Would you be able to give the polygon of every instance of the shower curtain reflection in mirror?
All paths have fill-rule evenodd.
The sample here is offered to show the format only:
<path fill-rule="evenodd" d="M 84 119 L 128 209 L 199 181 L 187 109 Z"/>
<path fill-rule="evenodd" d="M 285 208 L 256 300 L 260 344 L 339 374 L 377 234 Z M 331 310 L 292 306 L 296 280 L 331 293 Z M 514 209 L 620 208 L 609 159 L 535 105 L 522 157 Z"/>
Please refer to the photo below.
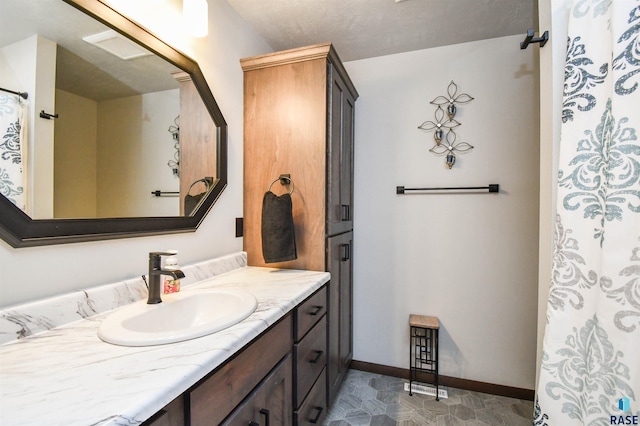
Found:
<path fill-rule="evenodd" d="M 0 193 L 21 209 L 26 212 L 27 205 L 26 188 L 26 171 L 22 169 L 26 161 L 26 130 L 25 119 L 26 101 L 17 95 L 0 93 L 0 134 L 2 138 L 0 142 Z"/>

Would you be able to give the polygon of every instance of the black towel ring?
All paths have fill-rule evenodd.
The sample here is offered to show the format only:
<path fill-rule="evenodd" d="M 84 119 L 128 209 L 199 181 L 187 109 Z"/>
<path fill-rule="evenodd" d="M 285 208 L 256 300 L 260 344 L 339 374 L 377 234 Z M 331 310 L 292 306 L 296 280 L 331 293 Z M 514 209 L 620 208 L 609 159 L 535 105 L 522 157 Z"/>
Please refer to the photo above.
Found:
<path fill-rule="evenodd" d="M 271 183 L 268 188 L 269 193 L 270 192 L 273 185 L 275 183 L 279 181 L 284 185 L 286 185 L 286 183 L 284 183 L 285 180 L 288 181 L 291 186 L 291 191 L 290 189 L 289 195 L 291 195 L 294 191 L 294 184 L 291 178 L 283 175 L 278 178 L 272 182 Z"/>

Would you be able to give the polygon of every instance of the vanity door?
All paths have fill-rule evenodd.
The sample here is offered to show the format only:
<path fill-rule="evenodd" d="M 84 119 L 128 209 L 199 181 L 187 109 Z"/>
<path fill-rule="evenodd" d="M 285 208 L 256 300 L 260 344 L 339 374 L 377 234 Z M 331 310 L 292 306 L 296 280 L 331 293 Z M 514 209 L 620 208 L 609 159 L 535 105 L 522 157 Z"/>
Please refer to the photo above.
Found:
<path fill-rule="evenodd" d="M 328 401 L 332 401 L 337 393 L 349 367 L 353 355 L 352 330 L 352 260 L 353 231 L 327 238 L 328 253 L 327 266 L 331 274 L 329 303 L 328 350 L 327 368 L 328 372 Z"/>
<path fill-rule="evenodd" d="M 222 424 L 226 426 L 263 426 L 278 425 L 287 426 L 292 424 L 293 407 L 292 402 L 292 362 L 290 353 L 272 371 L 230 415 Z"/>
<path fill-rule="evenodd" d="M 149 419 L 142 424 L 142 426 L 182 426 L 186 425 L 184 411 L 184 400 L 181 395 Z"/>

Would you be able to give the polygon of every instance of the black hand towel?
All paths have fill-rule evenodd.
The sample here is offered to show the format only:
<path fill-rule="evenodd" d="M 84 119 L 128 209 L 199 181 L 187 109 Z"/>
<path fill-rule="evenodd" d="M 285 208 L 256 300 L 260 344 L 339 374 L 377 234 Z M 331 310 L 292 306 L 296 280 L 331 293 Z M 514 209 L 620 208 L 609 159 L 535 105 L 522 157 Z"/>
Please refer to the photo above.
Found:
<path fill-rule="evenodd" d="M 293 260 L 297 258 L 291 196 L 287 193 L 280 196 L 276 195 L 270 191 L 266 191 L 263 198 L 262 215 L 262 244 L 263 256 L 266 263 L 279 262 Z"/>
<path fill-rule="evenodd" d="M 194 195 L 186 194 L 184 201 L 184 216 L 191 216 L 195 211 L 200 202 L 208 193 L 208 192 L 203 192 L 199 194 Z"/>

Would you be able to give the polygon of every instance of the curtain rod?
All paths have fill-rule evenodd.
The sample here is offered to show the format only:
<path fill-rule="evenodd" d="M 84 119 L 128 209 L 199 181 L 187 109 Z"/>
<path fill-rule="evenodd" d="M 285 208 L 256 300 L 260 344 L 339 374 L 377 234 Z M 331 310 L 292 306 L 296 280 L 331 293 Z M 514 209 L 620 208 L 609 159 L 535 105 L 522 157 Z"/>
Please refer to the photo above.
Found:
<path fill-rule="evenodd" d="M 26 92 L 19 92 L 3 88 L 0 87 L 0 91 L 8 92 L 9 93 L 22 97 L 23 99 L 27 99 L 28 97 L 28 93 Z"/>
<path fill-rule="evenodd" d="M 403 186 L 396 186 L 396 194 L 405 194 L 406 191 L 448 191 L 471 190 L 481 190 L 483 189 L 488 190 L 489 193 L 495 193 L 499 192 L 499 184 L 492 184 L 482 187 L 442 187 L 420 188 L 406 188 Z"/>

